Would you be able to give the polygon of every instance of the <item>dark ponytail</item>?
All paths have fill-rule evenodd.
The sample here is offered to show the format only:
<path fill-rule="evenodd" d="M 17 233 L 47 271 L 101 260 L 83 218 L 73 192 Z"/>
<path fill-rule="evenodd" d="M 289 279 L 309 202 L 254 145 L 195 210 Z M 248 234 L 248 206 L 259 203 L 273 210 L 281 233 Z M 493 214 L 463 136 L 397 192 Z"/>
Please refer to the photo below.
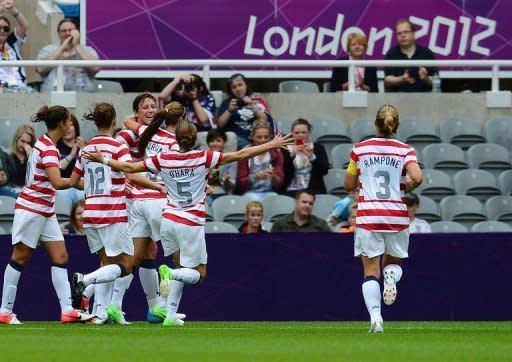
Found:
<path fill-rule="evenodd" d="M 166 106 L 164 110 L 157 112 L 152 121 L 147 127 L 142 134 L 139 140 L 138 147 L 140 155 L 144 157 L 146 148 L 151 140 L 158 130 L 164 122 L 166 126 L 171 125 L 176 125 L 180 120 L 185 119 L 185 108 L 180 103 L 176 102 L 171 102 Z"/>
<path fill-rule="evenodd" d="M 46 125 L 48 130 L 52 130 L 57 128 L 61 122 L 65 121 L 69 118 L 70 112 L 64 107 L 59 105 L 55 105 L 50 107 L 46 106 L 41 107 L 37 113 L 31 117 L 32 122 L 38 122 L 43 121 Z"/>
<path fill-rule="evenodd" d="M 92 112 L 82 115 L 84 119 L 94 122 L 98 129 L 106 129 L 110 128 L 113 122 L 116 118 L 116 113 L 115 109 L 113 105 L 109 103 L 101 102 L 103 103 L 98 103 L 94 105 L 94 109 Z"/>

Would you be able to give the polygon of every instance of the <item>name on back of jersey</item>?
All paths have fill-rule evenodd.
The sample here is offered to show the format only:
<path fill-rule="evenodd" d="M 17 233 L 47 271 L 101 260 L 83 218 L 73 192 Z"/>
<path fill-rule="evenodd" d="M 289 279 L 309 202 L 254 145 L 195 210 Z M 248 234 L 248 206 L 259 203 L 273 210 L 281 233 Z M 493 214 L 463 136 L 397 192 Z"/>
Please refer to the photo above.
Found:
<path fill-rule="evenodd" d="M 389 156 L 368 156 L 363 159 L 363 165 L 366 169 L 372 166 L 380 166 L 384 165 L 396 168 L 398 169 L 401 168 L 402 164 L 401 160 L 398 158 L 393 157 Z"/>
<path fill-rule="evenodd" d="M 194 169 L 192 168 L 180 168 L 178 169 L 174 169 L 169 171 L 169 176 L 172 178 L 193 177 L 194 175 Z"/>

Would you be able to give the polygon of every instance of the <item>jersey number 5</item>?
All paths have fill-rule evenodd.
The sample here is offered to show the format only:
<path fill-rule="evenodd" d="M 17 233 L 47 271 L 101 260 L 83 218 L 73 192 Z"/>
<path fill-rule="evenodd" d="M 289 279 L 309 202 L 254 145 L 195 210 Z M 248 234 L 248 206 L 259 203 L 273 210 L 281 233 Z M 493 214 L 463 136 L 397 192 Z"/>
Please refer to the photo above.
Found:
<path fill-rule="evenodd" d="M 190 182 L 177 182 L 177 191 L 178 195 L 186 199 L 185 201 L 181 201 L 178 203 L 182 206 L 186 206 L 191 204 L 192 202 L 192 193 L 184 190 L 190 187 Z"/>

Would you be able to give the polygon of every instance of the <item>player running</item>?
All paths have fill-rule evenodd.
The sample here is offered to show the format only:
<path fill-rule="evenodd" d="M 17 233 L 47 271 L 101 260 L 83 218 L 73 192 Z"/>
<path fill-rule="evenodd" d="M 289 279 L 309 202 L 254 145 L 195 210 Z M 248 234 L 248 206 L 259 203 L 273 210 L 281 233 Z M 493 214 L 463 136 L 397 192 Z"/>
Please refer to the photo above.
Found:
<path fill-rule="evenodd" d="M 83 322 L 92 319 L 92 315 L 73 309 L 67 268 L 68 256 L 63 235 L 57 220 L 54 207 L 56 190 L 66 189 L 70 187 L 70 178 L 61 178 L 59 163 L 60 155 L 55 145 L 73 124 L 68 110 L 61 106 L 43 106 L 32 119 L 36 122 L 44 121 L 49 131 L 40 137 L 35 144 L 27 162 L 26 184 L 15 203 L 14 219 L 12 231 L 12 242 L 14 246 L 11 258 L 5 270 L 0 317 L 0 324 L 21 324 L 13 310 L 19 280 L 21 273 L 30 260 L 33 253 L 39 242 L 47 252 L 52 263 L 51 270 L 52 282 L 61 306 L 61 323 Z"/>
<path fill-rule="evenodd" d="M 160 266 L 160 275 L 162 280 L 160 286 L 161 294 L 167 297 L 167 314 L 163 324 L 167 326 L 177 325 L 181 326 L 185 323 L 177 311 L 183 290 L 184 284 L 196 284 L 206 277 L 207 256 L 204 231 L 205 215 L 205 203 L 208 172 L 212 169 L 228 163 L 240 161 L 274 149 L 279 149 L 294 143 L 292 135 L 284 136 L 278 135 L 271 141 L 264 144 L 243 149 L 236 152 L 223 153 L 214 151 L 199 151 L 193 150 L 197 136 L 197 131 L 194 125 L 188 122 L 180 122 L 176 129 L 176 136 L 180 150 L 156 155 L 142 162 L 134 163 L 120 162 L 106 158 L 99 152 L 85 152 L 86 156 L 95 161 L 107 164 L 116 170 L 127 172 L 142 172 L 149 171 L 160 174 L 167 188 L 167 204 L 164 210 L 161 226 L 162 244 L 165 256 L 172 255 L 179 268 L 171 269 L 164 265 Z"/>
<path fill-rule="evenodd" d="M 391 105 L 384 105 L 378 109 L 375 122 L 376 137 L 358 143 L 354 146 L 350 155 L 351 160 L 346 172 L 344 182 L 345 189 L 350 192 L 359 187 L 358 207 L 354 243 L 354 255 L 361 258 L 364 270 L 364 280 L 362 286 L 362 292 L 371 320 L 370 333 L 383 333 L 383 320 L 381 314 L 381 300 L 379 280 L 381 275 L 381 254 L 384 281 L 383 292 L 384 303 L 390 305 L 394 303 L 397 295 L 396 285 L 402 276 L 401 260 L 408 257 L 409 231 L 408 232 L 409 221 L 407 209 L 404 199 L 406 189 L 411 191 L 422 183 L 422 173 L 417 161 L 416 154 L 412 147 L 393 138 L 399 126 L 399 117 L 397 109 Z"/>

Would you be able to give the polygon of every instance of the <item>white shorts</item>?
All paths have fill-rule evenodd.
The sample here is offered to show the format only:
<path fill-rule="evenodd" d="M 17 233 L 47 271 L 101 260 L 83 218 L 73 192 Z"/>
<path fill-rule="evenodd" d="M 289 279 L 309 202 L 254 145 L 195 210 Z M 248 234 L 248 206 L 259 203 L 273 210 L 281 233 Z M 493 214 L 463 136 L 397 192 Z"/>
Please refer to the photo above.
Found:
<path fill-rule="evenodd" d="M 130 232 L 133 238 L 149 237 L 154 241 L 160 241 L 160 225 L 162 218 L 162 211 L 166 204 L 167 200 L 163 197 L 162 199 L 140 200 L 131 200 L 127 205 L 129 220 L 129 226 Z"/>
<path fill-rule="evenodd" d="M 207 264 L 207 253 L 206 248 L 204 226 L 193 226 L 177 223 L 163 217 L 161 224 L 161 241 L 165 256 L 169 256 L 179 250 L 180 252 L 180 264 L 185 267 L 194 268 L 201 264 Z"/>
<path fill-rule="evenodd" d="M 48 218 L 38 214 L 25 210 L 19 209 L 15 209 L 12 231 L 12 244 L 14 245 L 20 242 L 33 249 L 37 247 L 39 241 L 43 242 L 64 241 L 64 238 L 59 224 L 55 215 Z"/>
<path fill-rule="evenodd" d="M 356 228 L 354 238 L 354 257 L 364 256 L 371 258 L 381 255 L 386 254 L 399 258 L 408 258 L 409 234 L 409 230 L 405 229 L 399 232 L 375 232 L 360 228 Z"/>
<path fill-rule="evenodd" d="M 98 228 L 90 228 L 92 227 L 85 228 L 85 233 L 87 237 L 88 243 L 91 253 L 96 253 L 104 247 L 107 256 L 112 257 L 117 256 L 123 253 L 130 255 L 134 255 L 134 248 L 132 239 L 129 232 L 127 223 L 117 223 Z"/>

